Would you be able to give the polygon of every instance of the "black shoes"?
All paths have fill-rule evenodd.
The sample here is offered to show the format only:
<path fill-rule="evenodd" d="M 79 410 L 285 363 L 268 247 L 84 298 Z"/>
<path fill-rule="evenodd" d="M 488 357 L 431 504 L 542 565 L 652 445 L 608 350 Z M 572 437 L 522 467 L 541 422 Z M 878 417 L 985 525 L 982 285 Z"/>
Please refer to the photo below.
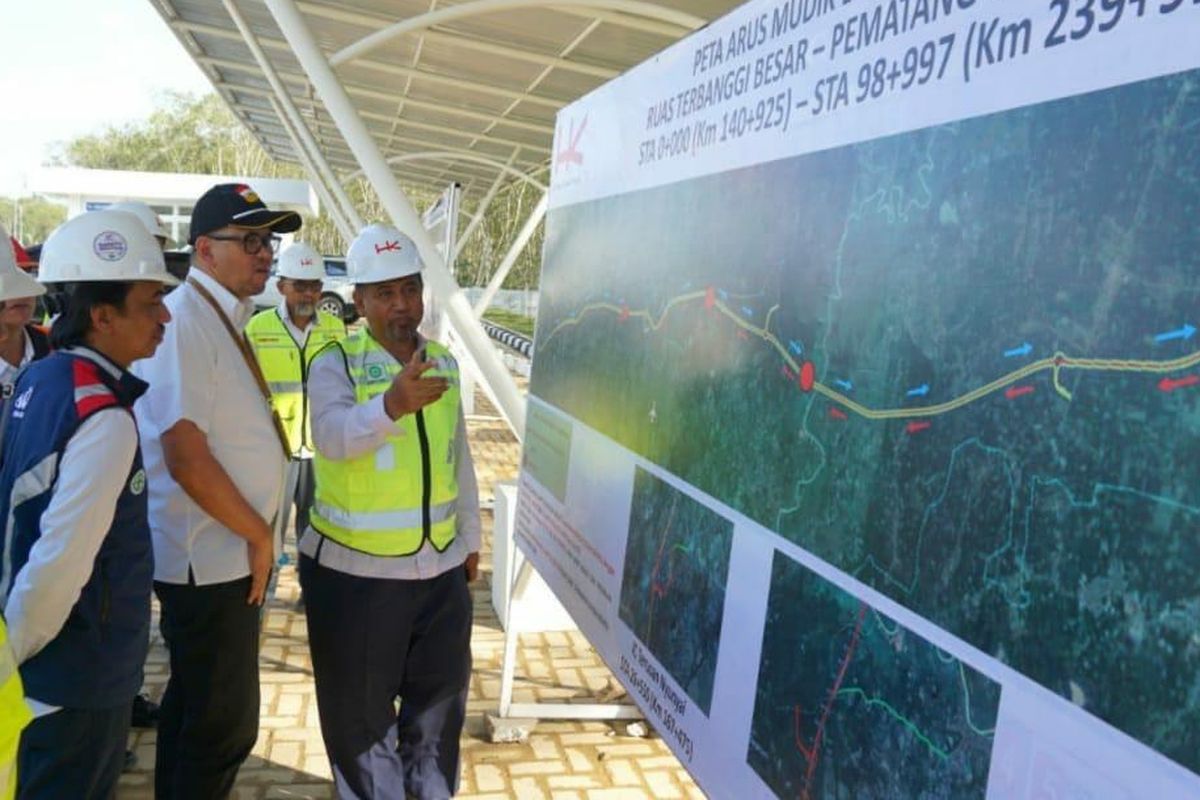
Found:
<path fill-rule="evenodd" d="M 137 728 L 152 729 L 157 727 L 160 713 L 159 706 L 148 698 L 145 694 L 138 694 L 134 699 L 132 704 L 131 721 L 132 727 Z"/>

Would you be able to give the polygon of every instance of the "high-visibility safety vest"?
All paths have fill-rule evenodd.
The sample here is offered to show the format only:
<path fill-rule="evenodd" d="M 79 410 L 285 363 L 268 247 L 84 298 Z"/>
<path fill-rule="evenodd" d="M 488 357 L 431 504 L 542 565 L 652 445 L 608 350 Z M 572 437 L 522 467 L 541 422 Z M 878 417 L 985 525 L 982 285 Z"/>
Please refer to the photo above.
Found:
<path fill-rule="evenodd" d="M 437 365 L 423 375 L 447 378 L 450 387 L 438 401 L 396 421 L 397 430 L 375 450 L 350 459 L 334 461 L 323 456 L 319 450 L 313 455 L 316 490 L 310 521 L 318 532 L 349 548 L 375 556 L 403 556 L 415 554 L 427 539 L 439 553 L 449 547 L 455 536 L 457 496 L 457 429 L 459 413 L 459 369 L 448 349 L 434 342 L 427 342 L 425 359 Z M 362 404 L 386 391 L 404 367 L 364 329 L 323 351 L 317 358 L 340 358 L 355 388 L 356 403 Z"/>
<path fill-rule="evenodd" d="M 6 627 L 0 618 L 0 800 L 11 800 L 15 797 L 16 783 L 16 762 L 21 731 L 32 718 L 31 712 L 25 701 L 20 675 L 8 641 Z"/>
<path fill-rule="evenodd" d="M 308 405 L 307 380 L 308 369 L 314 356 L 330 343 L 345 338 L 346 332 L 344 324 L 332 315 L 319 311 L 302 347 L 296 343 L 281 317 L 279 307 L 257 313 L 246 326 L 246 334 L 270 389 L 272 404 L 279 415 L 286 433 L 292 455 L 298 455 L 302 447 L 312 450 L 311 423 Z"/>

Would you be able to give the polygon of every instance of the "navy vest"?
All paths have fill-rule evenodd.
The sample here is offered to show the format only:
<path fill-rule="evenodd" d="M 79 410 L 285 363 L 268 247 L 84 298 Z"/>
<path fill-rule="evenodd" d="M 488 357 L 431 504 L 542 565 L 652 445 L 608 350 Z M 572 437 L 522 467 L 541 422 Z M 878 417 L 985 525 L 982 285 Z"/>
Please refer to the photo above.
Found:
<path fill-rule="evenodd" d="M 27 696 L 49 704 L 72 708 L 110 708 L 129 703 L 141 687 L 149 634 L 153 566 L 144 471 L 139 447 L 116 505 L 114 520 L 97 554 L 91 575 L 59 634 L 19 668 Z M 85 420 L 102 409 L 118 408 L 131 415 L 133 402 L 148 388 L 144 382 L 104 360 L 102 364 L 74 350 L 57 352 L 28 366 L 20 375 L 5 410 L 8 417 L 0 459 L 0 520 L 7 520 L 0 551 L 0 583 L 6 594 L 41 534 L 41 520 L 55 489 L 58 467 L 68 442 Z"/>

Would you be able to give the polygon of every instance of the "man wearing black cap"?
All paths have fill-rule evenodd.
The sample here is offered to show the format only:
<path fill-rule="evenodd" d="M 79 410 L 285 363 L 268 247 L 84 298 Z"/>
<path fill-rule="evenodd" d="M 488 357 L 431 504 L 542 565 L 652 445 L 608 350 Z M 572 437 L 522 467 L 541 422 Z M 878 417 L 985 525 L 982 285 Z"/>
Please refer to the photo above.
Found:
<path fill-rule="evenodd" d="M 142 363 L 139 374 L 153 386 L 135 407 L 142 433 L 149 491 L 149 513 L 155 560 L 155 592 L 161 602 L 161 629 L 170 653 L 170 677 L 162 702 L 155 766 L 155 798 L 221 798 L 230 794 L 238 770 L 257 740 L 259 703 L 258 646 L 260 614 L 274 557 L 273 519 L 280 505 L 287 455 L 256 363 L 242 333 L 255 308 L 250 298 L 264 289 L 280 234 L 298 230 L 302 222 L 296 212 L 269 210 L 253 190 L 245 184 L 221 184 L 207 191 L 194 205 L 189 240 L 195 250 L 187 282 L 166 299 L 174 321 L 155 357 Z"/>

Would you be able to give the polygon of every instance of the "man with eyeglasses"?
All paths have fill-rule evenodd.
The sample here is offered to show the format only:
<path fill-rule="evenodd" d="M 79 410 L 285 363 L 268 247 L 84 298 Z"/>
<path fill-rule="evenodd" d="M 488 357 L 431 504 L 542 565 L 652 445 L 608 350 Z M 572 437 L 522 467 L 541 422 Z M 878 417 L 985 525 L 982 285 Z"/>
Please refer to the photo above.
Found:
<path fill-rule="evenodd" d="M 276 553 L 272 521 L 279 510 L 287 459 L 286 440 L 270 406 L 267 388 L 243 332 L 255 309 L 250 298 L 264 289 L 280 234 L 298 230 L 302 222 L 295 212 L 270 210 L 248 185 L 223 183 L 208 190 L 194 205 L 190 230 L 193 258 L 187 281 L 166 299 L 174 321 L 155 357 L 141 363 L 140 376 L 152 385 L 135 408 L 141 427 L 149 490 L 149 513 L 155 560 L 154 588 L 161 605 L 161 629 L 169 651 L 171 673 L 161 705 L 155 768 L 155 798 L 218 798 L 230 795 L 238 770 L 256 742 L 260 699 L 258 665 L 260 611 Z"/>
<path fill-rule="evenodd" d="M 292 496 L 296 507 L 295 534 L 297 543 L 308 525 L 314 490 L 312 465 L 313 450 L 307 384 L 308 369 L 312 360 L 326 345 L 344 338 L 347 333 L 343 321 L 316 308 L 321 296 L 325 271 L 323 258 L 311 247 L 297 242 L 279 254 L 276 272 L 277 286 L 282 299 L 278 307 L 255 314 L 245 330 L 271 392 L 272 402 L 287 434 L 291 460 L 285 503 Z"/>

